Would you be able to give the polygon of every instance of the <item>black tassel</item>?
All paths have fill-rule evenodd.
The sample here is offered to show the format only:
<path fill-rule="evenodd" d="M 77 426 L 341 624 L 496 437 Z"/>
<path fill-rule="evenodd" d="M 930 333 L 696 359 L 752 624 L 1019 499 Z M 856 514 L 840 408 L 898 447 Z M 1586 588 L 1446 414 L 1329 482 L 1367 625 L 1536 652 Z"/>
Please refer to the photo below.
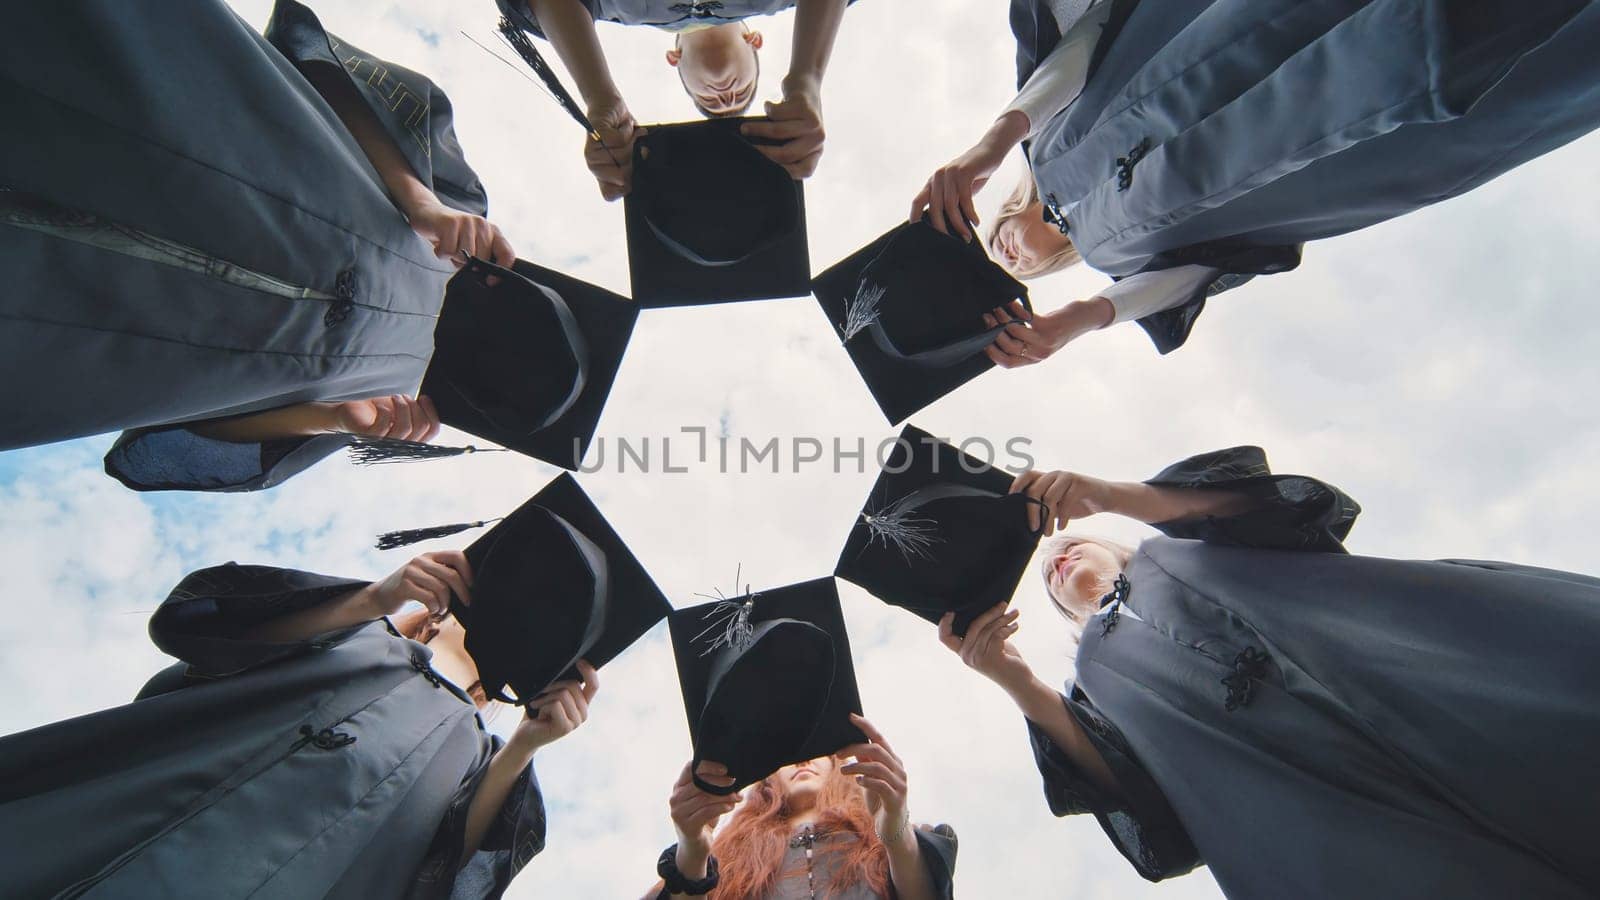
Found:
<path fill-rule="evenodd" d="M 371 465 L 419 461 L 486 452 L 506 452 L 503 448 L 478 448 L 472 445 L 461 447 L 446 446 L 395 439 L 374 438 L 357 436 L 348 445 L 350 460 L 357 465 Z"/>
<path fill-rule="evenodd" d="M 451 535 L 499 521 L 499 518 L 472 522 L 384 533 L 378 537 L 376 547 L 381 550 L 393 549 L 429 540 Z"/>
<path fill-rule="evenodd" d="M 595 141 L 600 139 L 597 131 L 554 71 L 525 32 L 507 18 L 502 17 L 498 30 L 503 39 L 527 64 L 556 100 L 587 132 Z"/>

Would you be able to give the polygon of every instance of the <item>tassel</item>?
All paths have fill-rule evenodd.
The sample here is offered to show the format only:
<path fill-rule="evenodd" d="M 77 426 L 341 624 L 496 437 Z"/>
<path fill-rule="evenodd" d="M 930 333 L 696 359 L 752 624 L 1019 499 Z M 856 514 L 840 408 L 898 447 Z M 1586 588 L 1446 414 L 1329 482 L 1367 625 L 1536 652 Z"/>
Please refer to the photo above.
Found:
<path fill-rule="evenodd" d="M 705 649 L 699 656 L 707 656 L 725 646 L 737 653 L 747 648 L 753 636 L 754 628 L 750 621 L 755 599 L 760 595 L 751 593 L 747 583 L 742 596 L 730 600 L 718 588 L 715 597 L 700 592 L 695 595 L 719 602 L 703 616 L 701 620 L 716 619 L 691 640 L 691 644 L 710 638 Z M 738 582 L 742 573 L 742 564 L 736 571 L 735 590 L 738 591 Z"/>
<path fill-rule="evenodd" d="M 884 287 L 862 281 L 859 285 L 855 296 L 846 303 L 845 318 L 842 328 L 843 342 L 847 343 L 879 318 L 880 302 L 887 291 Z"/>
<path fill-rule="evenodd" d="M 377 549 L 384 550 L 394 549 L 424 541 L 452 535 L 468 530 L 481 527 L 501 520 L 497 518 L 488 520 L 416 529 L 388 532 L 379 536 L 376 545 Z"/>
<path fill-rule="evenodd" d="M 917 507 L 908 502 L 915 497 L 913 493 L 904 496 L 874 512 L 859 515 L 869 531 L 868 547 L 875 541 L 881 541 L 886 548 L 891 546 L 898 550 L 908 565 L 913 563 L 915 558 L 931 558 L 930 549 L 941 540 L 935 536 L 936 520 L 916 515 Z"/>
<path fill-rule="evenodd" d="M 504 448 L 492 448 L 484 449 L 471 445 L 456 447 L 393 439 L 358 437 L 352 439 L 348 446 L 351 462 L 357 465 L 371 465 L 419 461 L 486 452 L 505 452 Z"/>

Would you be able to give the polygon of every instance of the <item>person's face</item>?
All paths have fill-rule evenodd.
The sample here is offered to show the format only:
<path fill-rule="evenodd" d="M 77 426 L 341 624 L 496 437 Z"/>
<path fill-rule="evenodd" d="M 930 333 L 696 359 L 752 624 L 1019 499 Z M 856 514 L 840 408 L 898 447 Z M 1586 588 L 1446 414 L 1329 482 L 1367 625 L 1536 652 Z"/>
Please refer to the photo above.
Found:
<path fill-rule="evenodd" d="M 776 774 L 777 786 L 791 809 L 799 811 L 808 810 L 813 807 L 823 788 L 826 778 L 837 764 L 833 757 L 822 757 L 783 767 Z"/>
<path fill-rule="evenodd" d="M 1052 559 L 1046 578 L 1048 592 L 1058 607 L 1083 614 L 1093 611 L 1107 584 L 1113 581 L 1121 569 L 1120 561 L 1110 550 L 1092 541 L 1072 545 Z"/>
<path fill-rule="evenodd" d="M 1070 246 L 1070 239 L 1056 227 L 1044 221 L 1042 204 L 1036 201 L 1020 213 L 1004 221 L 997 229 L 993 243 L 1000 263 L 1011 273 L 1033 271 L 1040 262 Z"/>
<path fill-rule="evenodd" d="M 701 109 L 717 115 L 735 112 L 749 105 L 757 89 L 758 67 L 756 54 L 761 42 L 760 32 L 746 31 L 736 23 L 685 35 L 675 50 L 668 53 L 668 63 L 675 65 L 686 89 Z"/>

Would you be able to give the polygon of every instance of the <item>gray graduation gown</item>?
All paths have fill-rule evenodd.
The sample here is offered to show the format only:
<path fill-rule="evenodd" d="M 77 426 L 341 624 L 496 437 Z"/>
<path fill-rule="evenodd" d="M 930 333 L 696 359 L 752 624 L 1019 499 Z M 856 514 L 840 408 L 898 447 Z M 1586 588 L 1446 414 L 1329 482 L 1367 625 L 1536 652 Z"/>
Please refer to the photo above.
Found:
<path fill-rule="evenodd" d="M 1240 516 L 1166 525 L 1169 536 L 1143 542 L 1126 571 L 1127 590 L 1087 623 L 1066 704 L 1115 773 L 1124 796 L 1108 798 L 1081 776 L 1058 745 L 1029 723 L 1047 799 L 1056 815 L 1091 812 L 1141 875 L 1155 881 L 1206 863 L 1229 898 L 1580 898 L 1600 894 L 1600 854 L 1594 851 L 1600 796 L 1600 653 L 1600 579 L 1504 563 L 1394 560 L 1346 555 L 1340 543 L 1359 509 L 1335 489 L 1310 479 L 1270 476 L 1259 449 L 1240 448 L 1179 463 L 1153 483 L 1243 490 L 1261 501 L 1256 511 Z"/>
<path fill-rule="evenodd" d="M 391 898 L 498 897 L 512 877 L 544 846 L 545 820 L 541 794 L 531 766 L 519 776 L 481 849 L 459 870 L 466 811 L 499 740 L 488 734 L 468 696 L 430 670 L 430 649 L 394 634 L 385 619 L 295 643 L 268 643 L 240 638 L 245 626 L 331 599 L 366 583 L 300 572 L 229 564 L 192 573 L 179 584 L 150 621 L 152 640 L 183 662 L 158 674 L 130 704 L 0 738 L 0 831 L 7 845 L 0 857 L 0 891 L 9 897 L 204 898 Z"/>
<path fill-rule="evenodd" d="M 633 26 L 648 26 L 673 31 L 732 23 L 756 16 L 777 14 L 794 6 L 796 0 L 578 0 L 595 20 Z M 495 0 L 504 17 L 530 33 L 540 37 L 546 36 L 525 0 Z"/>
<path fill-rule="evenodd" d="M 1458 195 L 1600 126 L 1600 4 L 1589 0 L 1163 0 L 1117 2 L 1084 91 L 1077 101 L 1041 128 L 1029 151 L 1040 195 L 1065 214 L 1073 241 L 1091 266 L 1116 277 L 1195 262 L 1215 267 L 1237 277 L 1283 271 L 1297 265 L 1302 242 L 1343 234 Z M 1204 288 L 1187 304 L 1141 322 L 1163 353 L 1182 345 L 1204 303 Z M 1023 0 L 1012 10 L 1022 66 L 1045 50 Z"/>
<path fill-rule="evenodd" d="M 451 268 L 409 227 L 356 142 L 297 66 L 342 66 L 419 176 L 448 204 L 481 215 L 486 199 L 454 136 L 448 99 L 423 76 L 374 57 L 325 33 L 309 9 L 291 0 L 279 2 L 265 38 L 218 0 L 134 4 L 107 0 L 18 4 L 0 31 L 0 102 L 11 138 L 0 142 L 0 186 L 26 195 L 49 212 L 0 216 L 0 378 L 24 389 L 0 393 L 0 450 L 121 429 L 195 421 L 316 400 L 355 399 L 416 391 L 432 351 L 432 332 Z"/>

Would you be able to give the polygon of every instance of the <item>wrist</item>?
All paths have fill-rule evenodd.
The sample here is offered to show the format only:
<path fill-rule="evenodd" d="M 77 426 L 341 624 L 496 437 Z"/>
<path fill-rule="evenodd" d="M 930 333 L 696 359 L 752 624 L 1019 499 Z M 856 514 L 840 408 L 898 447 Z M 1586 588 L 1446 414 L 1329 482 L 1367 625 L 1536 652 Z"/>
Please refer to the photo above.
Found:
<path fill-rule="evenodd" d="M 1103 297 L 1097 296 L 1084 300 L 1071 301 L 1054 314 L 1059 316 L 1065 327 L 1066 332 L 1074 337 L 1107 327 L 1114 321 L 1116 310 L 1111 301 Z"/>
<path fill-rule="evenodd" d="M 816 99 L 820 99 L 821 81 L 820 73 L 802 69 L 790 71 L 781 82 L 781 89 L 784 97 L 789 97 L 803 95 Z"/>
<path fill-rule="evenodd" d="M 1019 679 L 1015 685 L 1007 688 L 1008 693 L 1025 717 L 1038 722 L 1060 704 L 1059 696 L 1056 690 L 1029 672 L 1025 679 Z"/>
<path fill-rule="evenodd" d="M 1027 136 L 1032 126 L 1026 114 L 1019 110 L 1008 110 L 996 119 L 984 136 L 982 143 L 1002 154 L 1021 143 Z"/>
<path fill-rule="evenodd" d="M 707 875 L 710 852 L 709 847 L 699 846 L 691 846 L 690 842 L 680 842 L 677 847 L 674 858 L 677 869 L 687 880 L 696 881 L 704 879 Z"/>
<path fill-rule="evenodd" d="M 626 104 L 615 85 L 609 85 L 592 93 L 583 93 L 586 106 L 586 113 L 591 119 L 602 117 L 617 110 L 626 110 Z"/>

